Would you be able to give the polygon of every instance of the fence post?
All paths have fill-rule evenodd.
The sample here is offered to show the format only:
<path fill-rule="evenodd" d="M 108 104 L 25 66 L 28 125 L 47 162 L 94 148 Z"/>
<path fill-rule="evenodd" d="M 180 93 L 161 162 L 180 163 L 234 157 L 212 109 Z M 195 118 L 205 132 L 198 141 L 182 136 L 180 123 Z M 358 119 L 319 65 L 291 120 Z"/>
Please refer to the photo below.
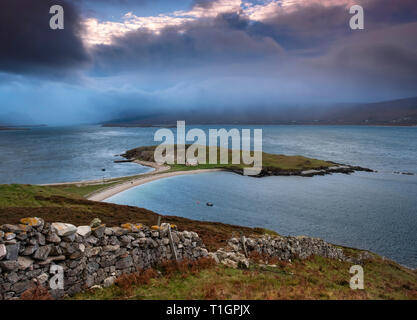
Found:
<path fill-rule="evenodd" d="M 174 257 L 176 261 L 178 261 L 178 257 L 177 254 L 175 247 L 175 246 L 172 236 L 171 230 L 171 226 L 169 224 L 168 231 L 168 235 L 170 243 L 171 250 Z"/>
<path fill-rule="evenodd" d="M 245 257 L 248 257 L 248 255 L 245 242 L 246 242 L 246 240 L 244 235 L 241 231 L 241 239 L 242 245 L 245 255 Z"/>

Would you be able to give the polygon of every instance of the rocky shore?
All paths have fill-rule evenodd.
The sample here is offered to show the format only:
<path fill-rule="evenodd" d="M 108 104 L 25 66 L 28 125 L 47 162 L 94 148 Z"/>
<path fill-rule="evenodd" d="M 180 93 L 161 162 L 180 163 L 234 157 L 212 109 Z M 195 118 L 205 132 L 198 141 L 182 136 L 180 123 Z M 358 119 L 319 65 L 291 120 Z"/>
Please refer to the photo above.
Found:
<path fill-rule="evenodd" d="M 335 173 L 350 174 L 356 172 L 376 172 L 373 170 L 368 168 L 364 168 L 359 166 L 339 165 L 334 164 L 334 166 L 308 170 L 281 170 L 274 168 L 263 168 L 259 174 L 253 177 L 278 176 L 300 176 L 305 177 L 322 176 Z M 235 172 L 234 173 L 243 175 L 243 169 L 238 169 L 228 168 L 224 170 Z"/>

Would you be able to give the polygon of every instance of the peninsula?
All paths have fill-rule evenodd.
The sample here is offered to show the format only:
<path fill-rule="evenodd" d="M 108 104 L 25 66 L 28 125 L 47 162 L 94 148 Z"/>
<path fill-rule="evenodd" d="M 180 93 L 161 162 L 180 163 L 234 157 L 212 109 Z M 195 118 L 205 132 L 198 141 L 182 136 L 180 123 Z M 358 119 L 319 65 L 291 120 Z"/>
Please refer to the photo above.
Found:
<path fill-rule="evenodd" d="M 128 160 L 123 160 L 154 168 L 152 172 L 131 177 L 126 177 L 115 179 L 108 181 L 107 187 L 103 186 L 100 188 L 103 182 L 98 181 L 80 182 L 67 184 L 84 184 L 97 185 L 97 190 L 91 193 L 88 197 L 89 200 L 98 201 L 102 201 L 114 195 L 129 189 L 146 183 L 164 178 L 181 175 L 223 171 L 243 174 L 244 165 L 231 164 L 231 160 L 228 164 L 200 164 L 192 165 L 182 164 L 160 165 L 155 162 L 154 155 L 155 146 L 144 146 L 126 151 L 121 156 Z M 310 177 L 318 175 L 325 175 L 335 173 L 349 174 L 358 171 L 374 172 L 371 169 L 354 166 L 339 164 L 334 162 L 315 159 L 302 156 L 291 156 L 265 153 L 262 154 L 262 170 L 260 174 L 253 177 L 276 176 L 297 176 Z M 232 150 L 229 149 L 229 161 L 231 157 Z M 209 150 L 211 147 L 207 147 L 207 155 Z M 220 147 L 217 153 L 220 154 Z M 187 150 L 190 145 L 186 145 Z"/>

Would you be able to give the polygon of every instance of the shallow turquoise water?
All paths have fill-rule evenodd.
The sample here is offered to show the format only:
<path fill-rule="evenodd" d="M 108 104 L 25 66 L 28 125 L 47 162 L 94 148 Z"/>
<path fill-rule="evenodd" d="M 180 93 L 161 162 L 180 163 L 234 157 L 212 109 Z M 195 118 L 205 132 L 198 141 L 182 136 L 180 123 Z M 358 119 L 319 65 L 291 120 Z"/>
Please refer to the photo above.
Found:
<path fill-rule="evenodd" d="M 263 227 L 272 229 L 283 235 L 306 235 L 322 238 L 334 243 L 371 250 L 408 266 L 417 267 L 417 198 L 409 195 L 417 195 L 417 183 L 414 177 L 366 173 L 358 173 L 351 175 L 336 174 L 329 176 L 319 176 L 310 178 L 296 177 L 274 177 L 256 178 L 246 177 L 231 173 L 215 173 L 181 176 L 154 181 L 123 192 L 107 199 L 108 202 L 143 207 L 167 215 L 176 215 L 198 220 L 217 221 L 232 224 Z M 214 203 L 213 207 L 205 206 L 206 202 Z"/>

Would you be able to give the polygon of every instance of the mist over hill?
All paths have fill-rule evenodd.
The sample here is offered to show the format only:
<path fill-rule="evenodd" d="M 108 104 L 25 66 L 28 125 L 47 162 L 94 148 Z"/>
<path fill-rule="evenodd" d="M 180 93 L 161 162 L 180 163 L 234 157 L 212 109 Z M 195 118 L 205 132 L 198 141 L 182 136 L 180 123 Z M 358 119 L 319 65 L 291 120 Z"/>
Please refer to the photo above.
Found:
<path fill-rule="evenodd" d="M 177 120 L 184 120 L 190 124 L 310 124 L 333 125 L 391 125 L 410 126 L 417 125 L 417 97 L 366 104 L 341 104 L 322 106 L 313 106 L 283 107 L 275 109 L 267 107 L 250 108 L 243 110 L 218 110 L 214 108 L 212 112 L 204 111 L 192 110 L 188 112 L 175 112 L 136 114 L 126 115 L 103 124 L 103 126 L 120 126 L 124 127 L 170 125 L 175 125 Z"/>

